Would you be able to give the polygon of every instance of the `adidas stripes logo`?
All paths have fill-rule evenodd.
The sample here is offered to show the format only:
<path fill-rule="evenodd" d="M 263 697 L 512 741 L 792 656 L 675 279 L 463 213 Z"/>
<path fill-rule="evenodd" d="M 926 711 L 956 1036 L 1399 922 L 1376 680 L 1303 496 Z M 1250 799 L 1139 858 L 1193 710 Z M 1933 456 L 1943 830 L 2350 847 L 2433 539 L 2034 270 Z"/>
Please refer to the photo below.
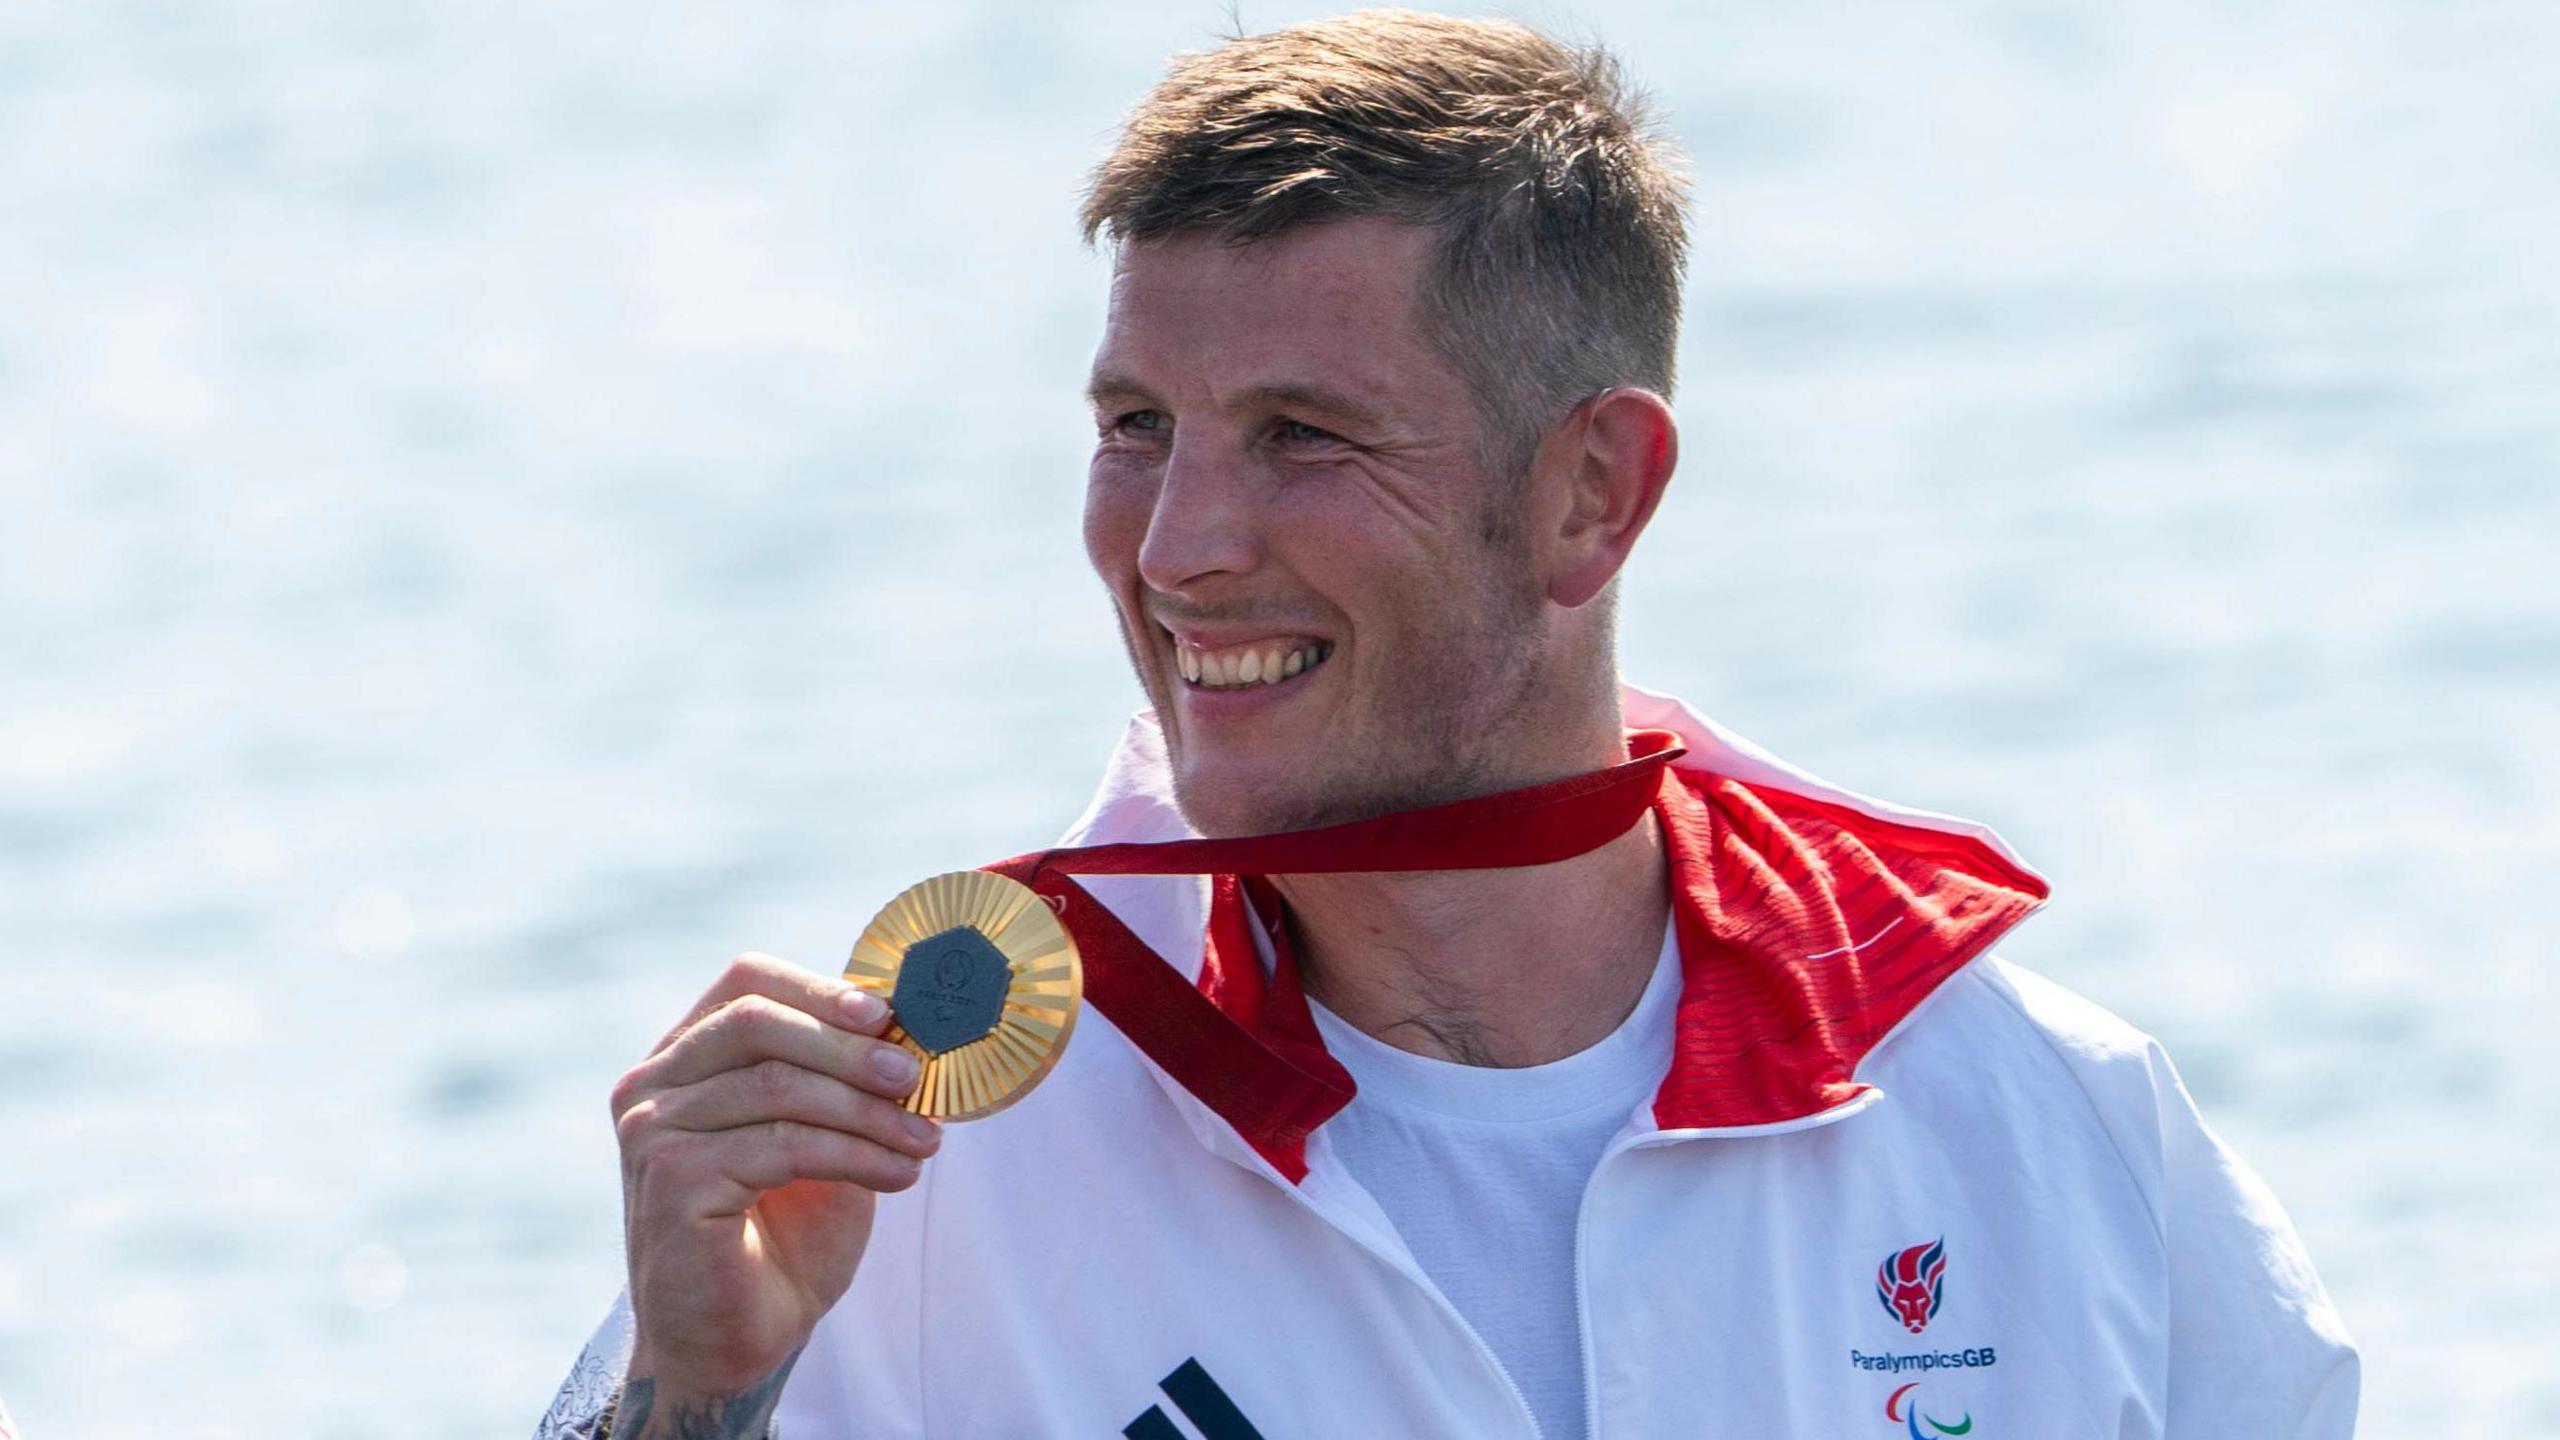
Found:
<path fill-rule="evenodd" d="M 1230 1397 L 1195 1359 L 1187 1359 L 1160 1382 L 1159 1388 L 1203 1440 L 1264 1440 L 1259 1430 L 1248 1421 Z M 1160 1406 L 1152 1406 L 1123 1428 L 1125 1440 L 1191 1440 Z"/>

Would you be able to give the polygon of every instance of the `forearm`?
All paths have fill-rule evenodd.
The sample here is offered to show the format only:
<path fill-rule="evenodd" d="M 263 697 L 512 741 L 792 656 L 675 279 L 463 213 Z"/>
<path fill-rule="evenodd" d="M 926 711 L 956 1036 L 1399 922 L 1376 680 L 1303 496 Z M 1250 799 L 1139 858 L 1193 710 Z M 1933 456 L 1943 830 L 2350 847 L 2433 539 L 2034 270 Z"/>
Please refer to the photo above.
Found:
<path fill-rule="evenodd" d="M 598 1440 L 623 1440 L 768 1440 L 772 1433 L 773 1416 L 789 1373 L 798 1357 L 797 1351 L 771 1374 L 733 1394 L 707 1397 L 661 1394 L 653 1377 L 627 1379 L 613 1412 L 610 1427 Z"/>
<path fill-rule="evenodd" d="M 617 1322 L 627 1323 L 627 1311 L 618 1304 L 596 1341 L 583 1350 L 537 1428 L 535 1440 L 768 1440 L 783 1387 L 799 1357 L 797 1350 L 771 1374 L 732 1395 L 705 1398 L 662 1392 L 655 1377 L 625 1378 L 630 1358 L 629 1333 L 618 1329 Z"/>

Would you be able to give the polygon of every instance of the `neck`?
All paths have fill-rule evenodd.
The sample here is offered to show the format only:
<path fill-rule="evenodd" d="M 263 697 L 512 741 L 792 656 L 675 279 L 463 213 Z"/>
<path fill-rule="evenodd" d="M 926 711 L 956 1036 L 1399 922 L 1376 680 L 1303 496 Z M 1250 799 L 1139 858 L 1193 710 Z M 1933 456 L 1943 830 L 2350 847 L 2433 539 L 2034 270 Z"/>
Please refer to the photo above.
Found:
<path fill-rule="evenodd" d="M 1632 1012 L 1652 972 L 1668 919 L 1667 864 L 1658 824 L 1650 814 L 1627 834 L 1582 855 L 1550 865 L 1505 870 L 1327 874 L 1273 877 L 1289 904 L 1293 939 L 1308 991 L 1352 1026 L 1411 1053 L 1473 1065 L 1516 1067 L 1547 1063 L 1577 1053 L 1605 1037 Z"/>

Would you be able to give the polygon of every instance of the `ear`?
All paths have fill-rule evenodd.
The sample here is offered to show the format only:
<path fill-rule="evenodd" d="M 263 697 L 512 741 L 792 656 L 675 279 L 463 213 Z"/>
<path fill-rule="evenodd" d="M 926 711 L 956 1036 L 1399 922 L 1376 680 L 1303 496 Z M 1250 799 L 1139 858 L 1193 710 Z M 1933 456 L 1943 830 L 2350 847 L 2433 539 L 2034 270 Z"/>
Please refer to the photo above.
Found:
<path fill-rule="evenodd" d="M 1649 390 L 1627 387 L 1604 391 L 1582 402 L 1543 444 L 1537 461 L 1533 515 L 1547 597 L 1558 605 L 1576 609 L 1598 596 L 1616 575 L 1658 507 L 1677 462 L 1678 432 L 1667 402 Z"/>

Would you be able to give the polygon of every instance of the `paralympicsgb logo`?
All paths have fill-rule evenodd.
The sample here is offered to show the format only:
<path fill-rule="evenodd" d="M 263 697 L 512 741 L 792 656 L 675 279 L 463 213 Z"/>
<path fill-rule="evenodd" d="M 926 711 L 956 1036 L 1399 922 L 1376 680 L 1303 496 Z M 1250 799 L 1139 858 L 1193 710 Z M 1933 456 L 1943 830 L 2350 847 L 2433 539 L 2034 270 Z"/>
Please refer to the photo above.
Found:
<path fill-rule="evenodd" d="M 1878 1267 L 1875 1292 L 1881 1305 L 1912 1334 L 1921 1334 L 1943 1305 L 1943 1285 L 1946 1262 L 1943 1236 L 1935 1241 L 1906 1248 L 1889 1255 Z"/>

